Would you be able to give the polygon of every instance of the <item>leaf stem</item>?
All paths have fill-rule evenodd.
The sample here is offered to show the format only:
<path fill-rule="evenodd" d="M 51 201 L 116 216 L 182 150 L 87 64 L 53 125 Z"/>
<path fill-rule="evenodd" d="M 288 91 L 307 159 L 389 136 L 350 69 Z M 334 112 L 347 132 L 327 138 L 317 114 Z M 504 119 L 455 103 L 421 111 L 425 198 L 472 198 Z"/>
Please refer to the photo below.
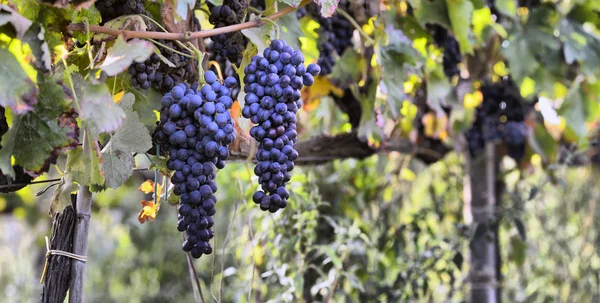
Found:
<path fill-rule="evenodd" d="M 276 39 L 279 39 L 280 37 L 280 30 L 279 26 L 275 21 L 268 18 L 262 18 L 259 20 L 272 24 L 274 26 L 276 34 Z"/>
<path fill-rule="evenodd" d="M 196 58 L 192 56 L 179 51 L 172 48 L 151 38 L 148 38 L 151 42 L 161 47 L 186 57 L 192 59 L 196 59 Z"/>
<path fill-rule="evenodd" d="M 129 38 L 162 39 L 160 40 L 178 40 L 185 41 L 213 36 L 225 33 L 241 31 L 243 29 L 258 27 L 264 25 L 264 22 L 260 20 L 251 21 L 224 27 L 208 30 L 204 30 L 195 32 L 171 33 L 148 31 L 142 32 L 126 30 L 114 29 L 96 25 L 89 25 L 90 32 L 101 33 L 114 36 L 123 35 Z M 303 0 L 298 7 L 287 7 L 267 17 L 265 17 L 273 21 L 286 15 L 312 2 L 312 0 Z M 70 24 L 67 28 L 68 30 L 77 31 L 82 31 L 86 30 L 86 26 L 80 22 L 76 24 Z"/>
<path fill-rule="evenodd" d="M 373 45 L 375 44 L 375 41 L 370 37 L 354 19 L 353 17 L 343 10 L 337 7 L 336 12 L 338 13 L 346 18 L 367 41 L 369 43 Z"/>

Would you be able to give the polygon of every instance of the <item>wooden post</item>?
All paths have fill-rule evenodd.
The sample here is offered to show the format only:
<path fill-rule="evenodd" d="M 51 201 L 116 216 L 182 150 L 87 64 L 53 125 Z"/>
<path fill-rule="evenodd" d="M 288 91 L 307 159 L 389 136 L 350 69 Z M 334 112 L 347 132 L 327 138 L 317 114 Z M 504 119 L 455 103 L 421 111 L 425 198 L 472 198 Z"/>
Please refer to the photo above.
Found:
<path fill-rule="evenodd" d="M 88 237 L 91 212 L 92 194 L 88 186 L 82 186 L 81 184 L 77 196 L 76 206 L 77 214 L 77 219 L 75 224 L 75 228 L 73 244 L 73 253 L 78 255 L 87 256 Z M 78 260 L 73 259 L 71 267 L 71 283 L 69 295 L 69 303 L 82 303 L 84 300 L 84 286 L 86 263 Z M 83 138 L 83 153 L 89 153 L 89 149 L 86 132 L 84 131 L 82 138 Z"/>
<path fill-rule="evenodd" d="M 71 259 L 65 256 L 55 255 L 50 255 L 48 261 L 48 265 L 41 296 L 39 303 L 60 303 L 64 302 L 68 290 L 70 286 L 71 274 Z M 76 202 L 76 195 L 72 195 L 72 205 L 68 206 L 59 214 L 54 214 L 52 233 L 50 241 L 50 249 L 55 250 L 61 250 L 67 252 L 72 252 L 74 229 L 76 218 L 76 210 L 74 209 Z"/>
<path fill-rule="evenodd" d="M 498 235 L 496 212 L 498 204 L 497 179 L 499 167 L 499 160 L 495 143 L 486 143 L 485 152 L 479 157 L 475 159 L 467 155 L 467 172 L 465 180 L 464 195 L 465 204 L 464 211 L 465 222 L 473 226 L 475 234 L 472 239 L 470 245 L 469 280 L 471 288 L 469 301 L 475 303 L 492 303 L 499 302 L 500 297 L 499 286 L 500 269 L 499 246 L 497 242 Z"/>

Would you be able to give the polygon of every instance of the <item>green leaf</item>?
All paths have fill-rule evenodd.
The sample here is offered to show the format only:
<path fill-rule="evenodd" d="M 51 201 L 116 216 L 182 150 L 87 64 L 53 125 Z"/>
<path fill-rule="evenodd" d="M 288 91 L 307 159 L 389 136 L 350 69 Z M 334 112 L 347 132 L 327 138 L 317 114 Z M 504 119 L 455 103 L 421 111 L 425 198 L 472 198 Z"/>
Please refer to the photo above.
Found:
<path fill-rule="evenodd" d="M 595 35 L 587 31 L 583 28 L 583 25 L 565 18 L 560 23 L 559 30 L 561 34 L 561 39 L 564 43 L 564 54 L 566 63 L 571 64 L 577 61 L 582 63 L 581 68 L 586 74 L 591 75 L 598 71 L 600 67 L 600 39 Z"/>
<path fill-rule="evenodd" d="M 419 8 L 415 10 L 415 16 L 419 23 L 424 27 L 426 23 L 434 23 L 439 24 L 447 28 L 447 29 L 451 29 L 451 21 L 449 18 L 446 4 L 446 0 L 436 0 L 432 1 L 426 1 L 420 2 Z"/>
<path fill-rule="evenodd" d="M 93 85 L 88 82 L 79 74 L 73 74 L 72 77 L 75 87 L 76 95 L 80 100 L 80 105 L 81 109 L 80 116 L 84 121 L 89 122 L 95 127 L 98 132 L 111 132 L 117 130 L 121 125 L 126 115 L 122 108 L 115 104 L 106 84 Z"/>
<path fill-rule="evenodd" d="M 446 98 L 451 91 L 452 88 L 449 81 L 445 76 L 441 65 L 436 65 L 436 69 L 426 75 L 427 77 L 427 102 L 430 107 L 437 112 L 443 112 L 442 106 L 444 103 Z"/>
<path fill-rule="evenodd" d="M 387 95 L 387 102 L 393 116 L 397 117 L 403 101 L 405 98 L 404 86 L 400 84 L 405 82 L 409 73 L 417 73 L 417 69 L 420 65 L 421 55 L 412 46 L 412 42 L 404 35 L 402 31 L 393 29 L 388 29 L 387 33 L 389 41 L 387 45 L 381 47 L 379 55 L 379 63 L 382 68 L 382 89 Z"/>
<path fill-rule="evenodd" d="M 335 64 L 331 74 L 331 77 L 334 83 L 343 88 L 348 87 L 350 84 L 359 82 L 366 63 L 365 59 L 353 49 L 347 49 L 339 60 Z"/>
<path fill-rule="evenodd" d="M 11 24 L 16 34 L 14 37 L 18 39 L 22 39 L 32 23 L 30 20 L 22 16 L 17 12 L 7 5 L 3 4 L 0 4 L 0 26 L 3 26 L 9 23 Z"/>
<path fill-rule="evenodd" d="M 132 93 L 127 93 L 122 99 L 119 104 L 127 113 L 127 117 L 122 126 L 118 129 L 104 148 L 101 153 L 103 161 L 102 165 L 102 169 L 108 187 L 115 189 L 122 185 L 131 175 L 135 161 L 132 152 L 143 153 L 152 148 L 152 140 L 148 130 L 143 123 L 139 122 L 138 114 L 132 110 L 135 98 Z"/>
<path fill-rule="evenodd" d="M 6 49 L 0 48 L 0 106 L 9 107 L 17 114 L 23 114 L 32 109 L 31 105 L 23 99 L 24 95 L 27 93 L 35 90 L 35 86 L 28 77 L 23 69 L 13 54 L 12 54 Z"/>
<path fill-rule="evenodd" d="M 279 25 L 280 31 L 280 38 L 295 49 L 300 49 L 300 47 L 299 37 L 305 36 L 304 35 L 301 29 L 301 25 L 299 21 L 294 14 L 288 14 L 275 21 Z"/>
<path fill-rule="evenodd" d="M 61 116 L 67 109 L 64 92 L 61 87 L 49 78 L 39 84 L 40 92 L 38 104 L 27 114 L 13 117 L 13 125 L 5 135 L 2 142 L 3 147 L 0 151 L 0 169 L 5 172 L 12 171 L 11 156 L 15 157 L 15 163 L 35 172 L 39 171 L 47 164 L 46 162 L 50 155 L 63 148 L 71 146 L 78 142 L 77 134 L 73 120 L 69 121 Z"/>
<path fill-rule="evenodd" d="M 469 36 L 471 24 L 471 20 L 473 11 L 473 4 L 468 0 L 446 0 L 448 10 L 448 14 L 454 35 L 459 43 L 461 53 L 471 53 L 473 52 L 471 44 L 469 40 Z"/>
<path fill-rule="evenodd" d="M 86 22 L 91 25 L 98 25 L 102 20 L 100 13 L 96 7 L 93 5 L 86 9 L 76 10 L 71 10 L 71 23 L 81 23 Z M 82 42 L 87 41 L 87 32 L 83 31 L 84 32 L 73 32 L 73 36 L 79 41 Z M 90 40 L 92 37 L 90 33 Z"/>
<path fill-rule="evenodd" d="M 583 95 L 584 93 L 581 89 L 580 85 L 576 82 L 573 86 L 565 99 L 565 100 L 557 112 L 565 119 L 566 123 L 565 136 L 569 139 L 579 143 L 587 134 L 586 117 L 584 99 Z"/>
<path fill-rule="evenodd" d="M 67 158 L 65 168 L 65 174 L 68 174 L 72 176 L 72 180 L 82 185 L 89 186 L 91 183 L 90 165 L 91 161 L 89 155 L 84 153 L 81 147 L 76 148 L 67 152 Z"/>
<path fill-rule="evenodd" d="M 109 49 L 103 64 L 98 67 L 105 72 L 109 76 L 114 76 L 126 70 L 134 61 L 139 63 L 144 61 L 152 55 L 154 47 L 153 44 L 147 41 L 138 39 L 131 40 L 126 42 L 121 35 L 119 36 L 116 41 L 113 47 Z"/>
<path fill-rule="evenodd" d="M 504 48 L 504 54 L 508 61 L 511 73 L 517 82 L 521 82 L 526 77 L 534 72 L 540 65 L 530 50 L 528 39 L 528 36 L 520 33 L 514 36 L 509 41 L 508 47 Z"/>
<path fill-rule="evenodd" d="M 135 162 L 132 154 L 115 148 L 110 141 L 102 150 L 102 170 L 108 187 L 115 189 L 122 185 L 131 175 Z"/>
<path fill-rule="evenodd" d="M 259 54 L 262 55 L 263 51 L 268 47 L 268 43 L 276 37 L 275 33 L 275 26 L 271 23 L 267 23 L 263 25 L 264 26 L 253 28 L 248 29 L 244 29 L 240 32 L 245 36 L 255 45 L 257 49 Z"/>
<path fill-rule="evenodd" d="M 134 94 L 129 93 L 124 95 L 119 104 L 126 112 L 126 118 L 122 125 L 111 138 L 109 144 L 112 143 L 114 149 L 117 149 L 129 152 L 145 153 L 147 151 L 152 147 L 152 139 L 148 130 L 143 123 L 140 123 L 138 113 L 131 110 L 135 101 Z"/>
<path fill-rule="evenodd" d="M 60 214 L 68 206 L 72 205 L 71 194 L 73 191 L 77 190 L 78 187 L 79 186 L 73 183 L 73 178 L 71 174 L 65 173 L 60 182 L 54 191 L 51 197 L 51 214 Z"/>
<path fill-rule="evenodd" d="M 30 27 L 22 41 L 27 44 L 31 49 L 32 52 L 35 57 L 34 63 L 37 69 L 41 71 L 47 72 L 51 70 L 51 58 L 50 54 L 49 47 L 45 40 L 45 30 L 40 24 L 36 23 Z"/>
<path fill-rule="evenodd" d="M 497 9 L 503 14 L 507 16 L 514 17 L 516 17 L 517 9 L 516 1 L 514 0 L 496 0 L 494 4 Z"/>

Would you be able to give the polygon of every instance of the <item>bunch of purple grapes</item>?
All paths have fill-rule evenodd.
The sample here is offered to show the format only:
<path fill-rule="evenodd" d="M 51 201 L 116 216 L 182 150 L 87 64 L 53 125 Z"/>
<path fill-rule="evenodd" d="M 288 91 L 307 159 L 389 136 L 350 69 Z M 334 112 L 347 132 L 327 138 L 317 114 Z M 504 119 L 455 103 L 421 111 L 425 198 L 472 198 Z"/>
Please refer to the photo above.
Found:
<path fill-rule="evenodd" d="M 233 102 L 230 89 L 238 84 L 233 77 L 228 77 L 222 85 L 211 70 L 205 73 L 206 84 L 200 87 L 197 82 L 191 86 L 186 83 L 177 84 L 163 96 L 160 122 L 154 137 L 168 152 L 167 169 L 174 171 L 171 180 L 174 186 L 173 193 L 180 196 L 177 229 L 188 234 L 182 246 L 184 251 L 189 252 L 195 258 L 213 252 L 209 241 L 214 235 L 212 228 L 214 222 L 212 217 L 216 211 L 215 205 L 217 201 L 214 193 L 218 190 L 215 181 L 217 169 L 223 169 L 229 154 L 228 145 L 235 141 L 236 136 L 232 119 L 229 112 Z"/>
<path fill-rule="evenodd" d="M 250 134 L 259 144 L 256 156 L 258 163 L 253 171 L 259 178 L 261 189 L 253 194 L 253 201 L 260 205 L 261 209 L 273 212 L 286 207 L 289 194 L 285 186 L 291 177 L 290 173 L 294 167 L 294 162 L 298 157 L 298 152 L 292 147 L 297 140 L 296 121 L 296 114 L 302 103 L 300 90 L 304 85 L 309 86 L 313 84 L 314 78 L 320 71 L 320 67 L 315 64 L 304 65 L 304 55 L 299 51 L 294 49 L 281 40 L 273 40 L 270 45 L 264 51 L 262 56 L 257 55 L 252 58 L 252 62 L 245 67 L 244 88 L 246 95 L 242 115 L 256 125 L 250 129 Z"/>
<path fill-rule="evenodd" d="M 224 58 L 228 59 L 232 64 L 239 64 L 242 58 L 242 54 L 245 48 L 247 41 L 241 32 L 237 31 L 238 32 L 223 33 L 212 37 L 213 44 L 211 48 L 214 53 L 219 55 Z M 211 13 L 208 21 L 216 28 L 237 24 L 243 21 L 246 9 L 248 5 L 247 1 L 241 0 L 225 0 L 221 6 L 213 6 L 209 9 Z"/>

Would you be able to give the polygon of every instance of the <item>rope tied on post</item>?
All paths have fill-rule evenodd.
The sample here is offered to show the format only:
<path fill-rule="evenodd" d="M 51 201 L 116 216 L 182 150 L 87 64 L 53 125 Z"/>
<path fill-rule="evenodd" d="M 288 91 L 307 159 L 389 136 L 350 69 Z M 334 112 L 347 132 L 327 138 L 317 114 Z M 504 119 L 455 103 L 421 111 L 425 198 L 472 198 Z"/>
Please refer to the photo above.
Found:
<path fill-rule="evenodd" d="M 49 265 L 49 259 L 51 255 L 55 255 L 68 257 L 82 262 L 87 262 L 87 256 L 84 256 L 71 253 L 60 250 L 54 250 L 50 249 L 49 241 L 47 235 L 45 238 L 46 248 L 47 250 L 46 254 L 44 267 L 40 281 L 41 284 L 43 284 Z"/>

